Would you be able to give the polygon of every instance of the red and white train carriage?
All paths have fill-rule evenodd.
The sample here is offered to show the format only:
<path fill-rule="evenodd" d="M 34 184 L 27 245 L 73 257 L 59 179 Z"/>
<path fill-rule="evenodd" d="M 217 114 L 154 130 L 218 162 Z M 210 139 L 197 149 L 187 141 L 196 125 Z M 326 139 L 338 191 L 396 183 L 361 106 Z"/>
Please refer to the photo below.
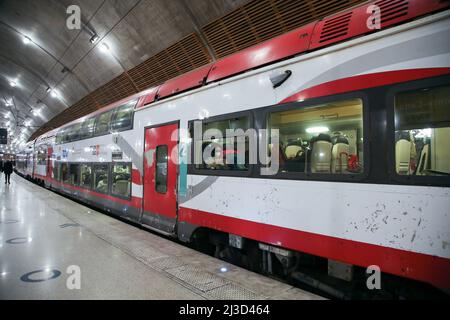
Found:
<path fill-rule="evenodd" d="M 174 79 L 109 106 L 37 138 L 33 143 L 34 162 L 31 166 L 25 153 L 18 157 L 17 171 L 61 192 L 162 233 L 201 246 L 204 242 L 214 248 L 219 256 L 240 256 L 251 267 L 288 275 L 301 265 L 304 255 L 319 257 L 332 264 L 338 262 L 361 267 L 376 265 L 385 273 L 424 282 L 439 288 L 450 289 L 450 44 L 450 14 L 448 2 L 436 0 L 371 1 L 370 2 L 323 19 Z M 279 170 L 273 175 L 262 175 L 263 163 L 225 164 L 212 162 L 191 164 L 196 153 L 207 143 L 219 143 L 225 149 L 224 140 L 198 138 L 192 134 L 195 120 L 203 130 L 214 128 L 224 133 L 226 129 L 279 130 Z M 373 30 L 368 27 L 374 3 L 381 9 L 381 30 Z M 249 138 L 245 150 L 226 149 L 221 153 L 248 157 Z"/>

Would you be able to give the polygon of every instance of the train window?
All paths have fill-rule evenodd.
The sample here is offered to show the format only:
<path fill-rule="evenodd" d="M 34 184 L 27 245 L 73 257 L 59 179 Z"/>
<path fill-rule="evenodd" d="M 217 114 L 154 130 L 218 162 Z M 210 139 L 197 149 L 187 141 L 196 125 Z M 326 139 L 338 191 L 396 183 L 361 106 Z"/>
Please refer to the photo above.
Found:
<path fill-rule="evenodd" d="M 194 152 L 198 153 L 195 158 L 202 160 L 201 164 L 195 164 L 195 169 L 212 170 L 243 171 L 249 171 L 249 138 L 245 133 L 250 127 L 250 120 L 248 116 L 233 118 L 224 120 L 209 122 L 202 122 L 202 130 L 203 134 L 208 132 L 212 133 L 207 135 L 208 138 L 200 137 L 200 140 L 194 140 L 195 146 Z M 235 130 L 232 135 L 228 132 Z M 237 143 L 240 141 L 244 142 L 241 144 Z M 191 131 L 191 136 L 195 136 Z"/>
<path fill-rule="evenodd" d="M 168 149 L 167 145 L 161 145 L 156 147 L 156 156 L 155 189 L 156 191 L 163 194 L 167 192 L 167 187 L 168 165 Z"/>
<path fill-rule="evenodd" d="M 75 141 L 79 139 L 81 137 L 79 137 L 82 124 L 81 122 L 80 122 L 73 125 L 68 128 L 67 137 L 67 141 Z"/>
<path fill-rule="evenodd" d="M 121 164 L 115 163 L 117 164 L 113 164 L 112 171 L 112 186 L 111 193 L 116 196 L 128 198 L 131 197 L 131 173 L 132 171 L 131 164 Z"/>
<path fill-rule="evenodd" d="M 90 164 L 83 164 L 82 163 L 80 172 L 81 172 L 80 176 L 81 178 L 80 182 L 80 186 L 84 188 L 91 189 L 92 185 L 92 168 Z"/>
<path fill-rule="evenodd" d="M 82 126 L 79 134 L 79 138 L 82 139 L 86 139 L 92 137 L 94 132 L 94 127 L 96 118 L 94 117 L 92 118 L 86 119 L 82 124 Z"/>
<path fill-rule="evenodd" d="M 279 112 L 270 113 L 268 126 L 270 130 L 279 129 L 279 172 L 300 172 L 318 174 L 354 174 L 363 172 L 363 104 L 361 99 L 350 99 L 350 100 L 331 102 L 325 104 Z M 276 147 L 269 141 L 269 153 Z"/>
<path fill-rule="evenodd" d="M 37 164 L 40 165 L 46 165 L 47 163 L 47 150 L 45 149 L 40 149 L 42 150 L 38 150 L 37 157 Z"/>
<path fill-rule="evenodd" d="M 59 130 L 56 135 L 55 143 L 57 144 L 61 144 L 62 143 L 63 131 L 64 130 Z"/>
<path fill-rule="evenodd" d="M 72 185 L 78 186 L 80 182 L 80 177 L 79 164 L 70 164 L 69 167 L 69 175 L 70 175 L 69 179 L 69 183 Z"/>
<path fill-rule="evenodd" d="M 109 168 L 108 164 L 97 164 L 95 165 L 94 166 L 94 189 L 99 192 L 104 193 L 108 193 L 109 177 Z"/>
<path fill-rule="evenodd" d="M 133 112 L 136 101 L 132 101 L 116 109 L 113 119 L 111 123 L 111 129 L 114 131 L 118 131 L 130 129 L 132 126 Z"/>
<path fill-rule="evenodd" d="M 97 120 L 95 126 L 95 135 L 100 135 L 107 134 L 109 131 L 110 126 L 111 118 L 113 114 L 114 110 L 110 110 L 101 114 L 97 117 Z"/>
<path fill-rule="evenodd" d="M 431 88 L 425 88 L 418 90 L 397 93 L 395 97 L 395 165 L 397 174 L 402 175 L 435 176 L 450 176 L 450 85 Z"/>
<path fill-rule="evenodd" d="M 59 171 L 60 167 L 60 164 L 56 162 L 54 162 L 53 171 L 53 179 L 57 180 L 55 181 L 60 181 L 60 169 Z"/>
<path fill-rule="evenodd" d="M 60 168 L 61 166 L 60 173 L 60 177 L 61 181 L 67 184 L 71 183 L 70 182 L 70 176 L 68 166 L 68 164 L 64 162 L 65 163 L 61 163 Z"/>

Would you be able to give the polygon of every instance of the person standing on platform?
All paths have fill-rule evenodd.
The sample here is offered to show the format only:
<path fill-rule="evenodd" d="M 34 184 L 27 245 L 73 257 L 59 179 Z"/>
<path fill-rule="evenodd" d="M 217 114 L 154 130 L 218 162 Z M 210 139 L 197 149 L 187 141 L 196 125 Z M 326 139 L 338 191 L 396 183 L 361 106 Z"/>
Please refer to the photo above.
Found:
<path fill-rule="evenodd" d="M 0 159 L 0 178 L 1 178 L 3 171 L 3 161 L 4 160 Z"/>
<path fill-rule="evenodd" d="M 9 160 L 3 164 L 3 171 L 5 175 L 5 185 L 6 183 L 10 184 L 10 177 L 13 171 L 13 165 L 11 161 Z"/>

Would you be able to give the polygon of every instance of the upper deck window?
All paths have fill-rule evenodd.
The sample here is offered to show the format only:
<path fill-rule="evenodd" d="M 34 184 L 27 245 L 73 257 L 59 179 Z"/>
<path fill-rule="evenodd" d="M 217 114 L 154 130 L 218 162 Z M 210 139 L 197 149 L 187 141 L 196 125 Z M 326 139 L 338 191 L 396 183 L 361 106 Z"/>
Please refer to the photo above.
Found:
<path fill-rule="evenodd" d="M 400 175 L 435 176 L 450 176 L 450 85 L 445 86 L 425 88 L 395 94 L 395 163 L 396 173 Z"/>
<path fill-rule="evenodd" d="M 114 114 L 111 124 L 111 129 L 114 131 L 119 131 L 129 129 L 132 127 L 133 113 L 134 107 L 136 103 L 136 101 L 131 101 L 126 104 L 121 106 L 117 108 Z"/>
<path fill-rule="evenodd" d="M 79 138 L 81 139 L 85 139 L 89 138 L 93 136 L 95 122 L 96 118 L 94 117 L 92 118 L 86 119 L 82 124 L 82 126 L 79 134 Z"/>
<path fill-rule="evenodd" d="M 97 119 L 95 127 L 95 135 L 100 135 L 107 134 L 109 131 L 111 119 L 113 114 L 114 110 L 110 110 L 101 114 L 97 117 Z"/>

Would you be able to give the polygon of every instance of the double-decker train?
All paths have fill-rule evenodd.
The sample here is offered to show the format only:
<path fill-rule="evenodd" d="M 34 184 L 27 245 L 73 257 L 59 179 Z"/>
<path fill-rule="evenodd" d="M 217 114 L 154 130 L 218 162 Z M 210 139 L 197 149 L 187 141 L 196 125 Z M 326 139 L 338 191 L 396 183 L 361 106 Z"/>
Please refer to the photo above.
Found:
<path fill-rule="evenodd" d="M 17 156 L 17 172 L 47 187 L 163 234 L 191 243 L 197 248 L 265 273 L 296 279 L 327 288 L 336 283 L 359 283 L 369 265 L 382 271 L 382 285 L 403 293 L 408 283 L 450 290 L 450 40 L 450 2 L 435 0 L 380 0 L 366 3 L 314 22 L 268 41 L 217 61 L 111 105 L 45 134 L 28 143 Z M 257 161 L 248 161 L 255 146 L 259 149 Z M 201 157 L 213 145 L 209 158 Z"/>

